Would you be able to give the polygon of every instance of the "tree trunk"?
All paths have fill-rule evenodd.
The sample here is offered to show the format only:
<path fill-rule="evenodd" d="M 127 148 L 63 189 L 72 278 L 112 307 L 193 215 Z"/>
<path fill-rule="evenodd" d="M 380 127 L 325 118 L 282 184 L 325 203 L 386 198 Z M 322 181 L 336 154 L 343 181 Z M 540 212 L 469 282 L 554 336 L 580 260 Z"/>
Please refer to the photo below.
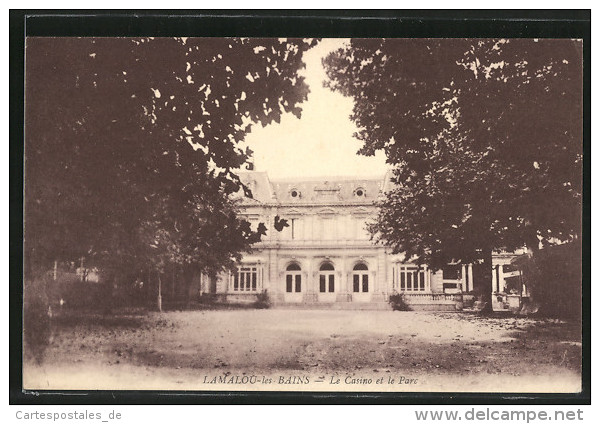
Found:
<path fill-rule="evenodd" d="M 103 282 L 102 301 L 104 305 L 103 310 L 104 315 L 111 315 L 113 311 L 113 289 L 115 282 L 115 275 L 111 272 L 110 276 Z"/>
<path fill-rule="evenodd" d="M 194 272 L 192 267 L 186 266 L 183 271 L 182 279 L 183 281 L 183 289 L 181 294 L 184 296 L 185 303 L 189 305 L 191 303 L 190 288 L 191 290 L 192 281 L 194 277 Z"/>
<path fill-rule="evenodd" d="M 487 249 L 489 250 L 484 250 L 485 254 L 483 261 L 480 285 L 481 300 L 485 303 L 483 309 L 479 312 L 482 314 L 490 314 L 493 312 L 492 303 L 492 278 L 493 274 L 492 265 L 492 249 Z"/>
<path fill-rule="evenodd" d="M 162 312 L 162 283 L 161 279 L 160 272 L 157 272 L 158 281 L 157 300 L 157 310 L 160 312 Z"/>
<path fill-rule="evenodd" d="M 170 296 L 171 300 L 174 300 L 175 298 L 175 289 L 178 271 L 177 266 L 178 265 L 174 264 L 172 266 L 172 272 L 171 291 Z"/>

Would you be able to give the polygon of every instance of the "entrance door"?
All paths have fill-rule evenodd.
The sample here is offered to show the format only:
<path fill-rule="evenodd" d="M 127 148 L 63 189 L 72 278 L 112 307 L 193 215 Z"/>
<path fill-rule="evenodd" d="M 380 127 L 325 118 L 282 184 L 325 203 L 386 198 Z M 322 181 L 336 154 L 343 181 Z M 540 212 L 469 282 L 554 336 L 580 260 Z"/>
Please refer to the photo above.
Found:
<path fill-rule="evenodd" d="M 291 263 L 286 269 L 285 277 L 284 298 L 285 302 L 302 302 L 302 293 L 303 287 L 301 271 L 301 267 L 295 263 Z"/>
<path fill-rule="evenodd" d="M 337 284 L 335 276 L 335 271 L 334 266 L 330 263 L 325 263 L 321 265 L 319 272 L 318 301 L 323 302 L 335 302 L 336 298 L 336 286 Z"/>
<path fill-rule="evenodd" d="M 371 282 L 369 280 L 368 268 L 366 264 L 362 263 L 359 263 L 354 266 L 352 274 L 352 300 L 358 302 L 366 302 L 370 301 L 372 287 L 370 286 Z"/>

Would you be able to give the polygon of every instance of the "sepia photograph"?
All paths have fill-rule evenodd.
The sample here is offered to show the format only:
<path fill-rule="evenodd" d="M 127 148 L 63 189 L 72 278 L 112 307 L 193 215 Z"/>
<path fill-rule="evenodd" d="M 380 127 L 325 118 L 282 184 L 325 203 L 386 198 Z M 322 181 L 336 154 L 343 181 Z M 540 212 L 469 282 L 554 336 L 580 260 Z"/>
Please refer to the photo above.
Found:
<path fill-rule="evenodd" d="M 463 393 L 580 393 L 582 389 L 582 260 L 584 76 L 584 40 L 575 38 L 351 38 L 217 37 L 26 37 L 25 46 L 22 384 L 25 391 L 109 391 Z"/>

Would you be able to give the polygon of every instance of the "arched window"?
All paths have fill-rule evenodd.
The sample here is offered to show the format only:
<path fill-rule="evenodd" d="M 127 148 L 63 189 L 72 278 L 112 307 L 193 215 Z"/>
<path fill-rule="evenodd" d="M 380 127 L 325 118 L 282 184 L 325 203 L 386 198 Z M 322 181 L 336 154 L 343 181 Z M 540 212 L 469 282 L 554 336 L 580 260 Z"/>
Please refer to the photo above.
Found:
<path fill-rule="evenodd" d="M 298 293 L 302 291 L 302 287 L 301 280 L 302 280 L 301 273 L 301 267 L 296 263 L 292 263 L 287 266 L 286 271 L 286 292 L 291 293 L 295 292 Z"/>
<path fill-rule="evenodd" d="M 334 268 L 332 264 L 330 263 L 325 263 L 321 265 L 320 270 L 321 271 L 334 271 Z"/>
<path fill-rule="evenodd" d="M 327 262 L 320 265 L 319 285 L 319 289 L 320 293 L 324 293 L 328 292 L 331 293 L 335 292 L 335 277 L 334 268 L 333 264 Z"/>
<path fill-rule="evenodd" d="M 369 281 L 368 268 L 365 263 L 360 262 L 355 265 L 353 269 L 353 292 L 357 293 L 364 292 L 369 292 Z"/>

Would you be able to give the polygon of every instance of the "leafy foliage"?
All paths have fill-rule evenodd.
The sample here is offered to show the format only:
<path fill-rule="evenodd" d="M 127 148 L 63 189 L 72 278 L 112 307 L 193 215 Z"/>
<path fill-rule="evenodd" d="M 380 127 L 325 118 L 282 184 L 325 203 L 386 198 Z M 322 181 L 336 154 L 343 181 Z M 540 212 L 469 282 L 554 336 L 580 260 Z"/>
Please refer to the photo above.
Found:
<path fill-rule="evenodd" d="M 491 252 L 495 249 L 513 250 L 524 245 L 536 250 L 540 241 L 545 244 L 571 240 L 581 235 L 582 160 L 582 44 L 576 40 L 408 39 L 360 39 L 326 57 L 325 63 L 329 78 L 328 87 L 354 98 L 352 119 L 360 130 L 354 135 L 365 143 L 359 152 L 369 156 L 382 149 L 394 168 L 392 181 L 396 184 L 382 202 L 377 222 L 370 229 L 375 237 L 397 252 L 438 269 L 453 260 L 478 263 L 485 262 L 486 280 L 491 278 Z"/>
<path fill-rule="evenodd" d="M 581 262 L 582 254 L 582 245 L 578 242 L 573 242 L 540 250 L 534 257 L 523 256 L 515 261 L 522 270 L 526 285 L 534 302 L 540 306 L 539 313 L 543 315 L 581 319 L 582 313 L 582 266 Z"/>
<path fill-rule="evenodd" d="M 110 278 L 124 270 L 151 269 L 161 272 L 168 263 L 187 264 L 211 275 L 228 266 L 265 233 L 265 225 L 253 231 L 249 223 L 238 218 L 230 194 L 244 188 L 235 173 L 253 153 L 239 144 L 255 123 L 265 125 L 278 120 L 284 112 L 300 115 L 299 104 L 306 99 L 308 88 L 297 72 L 304 66 L 301 55 L 317 41 L 267 39 L 213 38 L 29 38 L 26 42 L 26 131 L 25 250 L 26 272 L 30 274 L 48 269 L 51 262 L 87 256 Z"/>
<path fill-rule="evenodd" d="M 411 309 L 409 305 L 407 303 L 404 297 L 404 293 L 394 293 L 389 296 L 389 297 L 388 301 L 394 311 L 410 311 Z"/>
<path fill-rule="evenodd" d="M 267 291 L 268 290 L 263 290 L 261 293 L 257 294 L 257 299 L 255 303 L 254 304 L 255 308 L 260 309 L 266 309 L 270 308 L 271 304 L 270 296 L 269 295 Z"/>
<path fill-rule="evenodd" d="M 274 228 L 279 232 L 284 231 L 282 230 L 286 227 L 289 227 L 289 224 L 287 219 L 280 218 L 279 215 L 276 215 L 274 219 Z"/>

